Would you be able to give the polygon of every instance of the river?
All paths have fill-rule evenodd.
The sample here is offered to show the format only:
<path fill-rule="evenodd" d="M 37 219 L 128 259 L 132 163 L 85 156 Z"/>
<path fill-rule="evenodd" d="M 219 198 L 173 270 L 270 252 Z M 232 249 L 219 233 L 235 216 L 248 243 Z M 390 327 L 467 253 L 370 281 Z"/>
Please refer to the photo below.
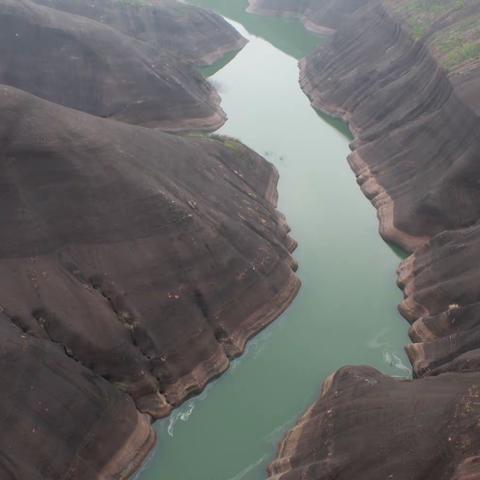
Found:
<path fill-rule="evenodd" d="M 318 395 L 323 379 L 333 371 L 346 364 L 368 364 L 395 376 L 410 376 L 402 346 L 408 342 L 406 322 L 395 312 L 402 295 L 395 285 L 395 270 L 401 257 L 379 237 L 375 210 L 361 193 L 346 160 L 349 140 L 347 129 L 340 122 L 317 115 L 299 87 L 297 60 L 311 51 L 320 40 L 305 32 L 298 21 L 254 16 L 244 12 L 246 2 L 241 0 L 195 0 L 195 4 L 211 8 L 227 17 L 250 42 L 231 62 L 209 77 L 223 98 L 222 106 L 230 118 L 220 132 L 238 138 L 273 162 L 280 172 L 279 209 L 285 213 L 299 247 L 295 253 L 303 286 L 296 300 L 283 316 L 250 342 L 246 354 L 234 362 L 230 370 L 207 388 L 203 394 L 187 402 L 167 419 L 157 423 L 158 446 L 154 455 L 139 477 L 143 480 L 265 480 L 265 467 L 274 457 L 278 441 L 304 410 Z"/>

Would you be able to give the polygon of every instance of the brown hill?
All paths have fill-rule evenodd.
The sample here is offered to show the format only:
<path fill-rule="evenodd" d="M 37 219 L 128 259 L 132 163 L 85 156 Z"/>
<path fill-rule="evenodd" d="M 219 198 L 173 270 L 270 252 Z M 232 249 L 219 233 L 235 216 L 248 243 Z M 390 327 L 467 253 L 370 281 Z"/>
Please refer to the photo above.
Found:
<path fill-rule="evenodd" d="M 0 87 L 0 131 L 2 158 L 0 165 L 2 235 L 0 241 L 0 303 L 5 333 L 1 339 L 4 362 L 0 375 L 2 412 L 2 438 L 9 446 L 1 449 L 0 478 L 62 479 L 67 471 L 72 479 L 101 479 L 105 468 L 110 472 L 128 471 L 142 459 L 154 441 L 145 420 L 134 408 L 155 418 L 163 416 L 189 396 L 202 390 L 206 383 L 229 367 L 229 359 L 242 353 L 247 339 L 266 326 L 288 306 L 299 287 L 290 253 L 295 246 L 284 219 L 275 209 L 277 174 L 272 165 L 234 139 L 184 138 L 93 116 L 62 107 L 10 87 Z"/>
<path fill-rule="evenodd" d="M 0 83 L 11 85 L 53 102 L 103 117 L 113 118 L 130 123 L 170 130 L 187 129 L 216 129 L 225 121 L 225 115 L 219 106 L 220 100 L 213 88 L 205 81 L 192 65 L 181 60 L 175 53 L 157 43 L 140 40 L 95 20 L 38 4 L 28 0 L 0 0 Z M 231 39 L 225 44 L 217 45 L 215 37 L 199 43 L 200 47 L 210 44 L 202 53 L 213 60 L 223 51 L 242 46 L 242 41 L 238 35 L 227 23 L 218 21 L 211 13 L 208 17 L 219 30 L 218 40 Z M 197 36 L 201 39 L 205 37 L 201 30 L 197 32 L 193 24 L 188 43 L 192 43 Z M 76 2 L 82 6 L 88 2 Z M 133 12 L 129 18 L 135 19 Z"/>

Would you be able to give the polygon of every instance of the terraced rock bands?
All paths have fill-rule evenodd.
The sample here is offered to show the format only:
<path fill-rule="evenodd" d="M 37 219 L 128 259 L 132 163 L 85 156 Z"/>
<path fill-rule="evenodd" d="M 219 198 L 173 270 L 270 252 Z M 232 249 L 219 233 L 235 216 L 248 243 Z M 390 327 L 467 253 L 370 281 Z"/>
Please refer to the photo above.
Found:
<path fill-rule="evenodd" d="M 416 380 L 394 380 L 366 367 L 346 367 L 327 380 L 321 397 L 284 439 L 275 462 L 270 466 L 270 478 L 285 480 L 308 479 L 400 479 L 463 480 L 480 478 L 478 410 L 479 342 L 478 330 L 479 314 L 478 261 L 480 257 L 479 167 L 480 139 L 478 73 L 479 55 L 475 53 L 478 23 L 470 22 L 480 11 L 480 2 L 426 1 L 313 1 L 300 3 L 291 1 L 251 0 L 249 10 L 260 13 L 297 15 L 313 30 L 331 32 L 330 40 L 301 63 L 301 85 L 316 109 L 346 119 L 355 137 L 349 161 L 363 191 L 377 209 L 382 237 L 414 253 L 399 267 L 399 284 L 406 294 L 399 310 L 412 325 L 410 331 L 413 344 L 406 346 Z"/>
<path fill-rule="evenodd" d="M 243 353 L 246 341 L 276 318 L 290 304 L 300 287 L 291 253 L 296 246 L 283 215 L 276 210 L 278 174 L 272 165 L 236 140 L 223 137 L 172 135 L 160 130 L 211 129 L 225 121 L 215 91 L 196 71 L 194 65 L 210 63 L 245 42 L 224 20 L 210 13 L 172 1 L 156 1 L 140 6 L 106 0 L 89 2 L 0 0 L 0 143 L 0 214 L 2 234 L 0 240 L 0 409 L 0 479 L 31 480 L 128 479 L 140 466 L 156 442 L 151 421 L 164 416 L 227 369 L 231 359 Z M 163 44 L 173 30 L 183 38 Z"/>

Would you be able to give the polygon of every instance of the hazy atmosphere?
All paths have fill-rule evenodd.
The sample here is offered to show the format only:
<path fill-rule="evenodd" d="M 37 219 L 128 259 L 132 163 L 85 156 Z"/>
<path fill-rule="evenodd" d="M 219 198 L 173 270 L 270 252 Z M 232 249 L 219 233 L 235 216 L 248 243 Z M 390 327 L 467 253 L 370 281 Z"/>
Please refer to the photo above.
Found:
<path fill-rule="evenodd" d="M 0 330 L 0 411 L 0 480 L 480 480 L 480 148 L 480 0 L 0 0 L 0 139 Z"/>

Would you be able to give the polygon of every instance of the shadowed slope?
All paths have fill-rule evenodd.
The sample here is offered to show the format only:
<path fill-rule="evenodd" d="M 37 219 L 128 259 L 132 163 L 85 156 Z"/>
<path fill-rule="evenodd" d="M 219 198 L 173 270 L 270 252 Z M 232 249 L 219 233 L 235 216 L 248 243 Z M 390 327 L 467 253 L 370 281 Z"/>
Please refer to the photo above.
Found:
<path fill-rule="evenodd" d="M 293 16 L 299 18 L 307 29 L 318 34 L 324 35 L 333 33 L 338 26 L 348 16 L 365 5 L 365 0 L 304 0 L 300 1 L 296 0 L 249 0 L 248 12 L 265 15 L 288 16 Z"/>
<path fill-rule="evenodd" d="M 447 77 L 423 45 L 412 40 L 381 5 L 365 9 L 343 24 L 330 43 L 302 63 L 302 85 L 315 107 L 343 117 L 348 121 L 356 139 L 350 161 L 363 190 L 378 210 L 381 233 L 387 239 L 411 251 L 442 230 L 469 225 L 478 219 L 480 191 L 474 179 L 479 175 L 477 154 L 480 149 L 480 123 L 474 113 L 457 98 Z"/>
<path fill-rule="evenodd" d="M 407 295 L 399 310 L 412 324 L 410 335 L 414 343 L 406 347 L 417 378 L 413 381 L 397 381 L 367 367 L 346 367 L 325 381 L 321 397 L 286 436 L 270 469 L 271 480 L 315 480 L 330 479 L 471 480 L 480 478 L 478 411 L 480 392 L 478 388 L 480 359 L 478 264 L 480 248 L 480 185 L 480 121 L 477 114 L 480 97 L 478 90 L 478 21 L 480 2 L 391 0 L 366 2 L 314 0 L 301 3 L 295 11 L 290 0 L 257 0 L 249 2 L 254 11 L 277 14 L 283 10 L 314 22 L 318 31 L 323 25 L 336 31 L 327 43 L 301 62 L 301 85 L 315 108 L 346 119 L 355 137 L 349 161 L 363 191 L 378 210 L 381 234 L 388 240 L 416 253 L 403 262 L 399 271 L 399 283 Z"/>
<path fill-rule="evenodd" d="M 406 298 L 400 306 L 401 314 L 411 322 L 410 336 L 415 343 L 408 345 L 407 350 L 417 375 L 434 375 L 447 371 L 478 371 L 480 367 L 480 332 L 479 328 L 480 312 L 480 298 L 478 261 L 480 256 L 480 227 L 476 225 L 470 228 L 442 233 L 433 238 L 429 243 L 403 262 L 399 270 L 399 284 L 403 287 Z"/>
<path fill-rule="evenodd" d="M 480 402 L 479 373 L 459 375 L 451 374 L 412 381 L 400 381 L 384 375 L 371 367 L 344 367 L 326 380 L 320 399 L 312 405 L 281 443 L 278 456 L 269 468 L 271 480 L 352 480 L 473 480 L 478 474 L 480 438 L 476 421 L 480 412 Z"/>
<path fill-rule="evenodd" d="M 129 2 L 118 0 L 91 0 L 87 2 L 80 2 L 76 0 L 33 0 L 35 3 L 71 13 L 87 17 L 110 26 L 128 36 L 133 37 L 157 49 L 170 51 L 183 61 L 188 61 L 200 65 L 210 65 L 219 60 L 227 53 L 237 50 L 244 46 L 246 40 L 231 26 L 221 17 L 211 12 L 173 0 L 141 0 Z"/>
<path fill-rule="evenodd" d="M 103 119 L 61 107 L 9 87 L 0 88 L 0 136 L 3 150 L 0 165 L 2 236 L 0 240 L 0 305 L 5 317 L 29 337 L 58 345 L 68 365 L 75 358 L 107 389 L 128 392 L 139 410 L 155 417 L 163 416 L 187 397 L 201 390 L 209 380 L 223 372 L 229 366 L 229 359 L 243 352 L 246 341 L 280 314 L 293 299 L 299 287 L 290 253 L 295 246 L 283 217 L 275 210 L 277 173 L 269 163 L 233 139 L 183 138 Z M 16 440 L 21 433 L 12 426 L 12 450 L 0 463 L 0 472 L 8 472 L 9 461 L 28 450 L 37 451 L 40 438 L 29 434 L 22 443 Z M 51 429 L 69 445 L 64 435 L 86 421 L 84 416 L 67 417 L 65 411 L 70 405 L 51 401 L 47 406 L 53 416 L 64 419 L 68 430 Z M 0 394 L 6 406 L 21 394 L 36 399 L 30 388 L 30 376 L 18 374 L 17 395 Z M 115 427 L 106 420 L 100 438 L 115 436 Z M 95 470 L 72 474 L 73 479 L 96 479 Z M 37 460 L 47 465 L 55 460 L 48 449 Z M 52 398 L 60 386 L 54 377 L 47 384 Z M 78 393 L 77 403 L 89 413 L 89 400 Z M 62 452 L 65 461 L 71 461 L 77 450 L 73 447 Z M 83 439 L 97 449 L 99 439 L 94 436 Z M 15 374 L 14 365 L 2 370 L 2 376 Z M 135 411 L 128 417 L 135 422 Z"/>
<path fill-rule="evenodd" d="M 127 122 L 171 130 L 182 129 L 216 129 L 225 121 L 225 116 L 219 105 L 218 95 L 193 67 L 181 61 L 168 50 L 130 37 L 108 26 L 85 17 L 38 5 L 28 0 L 0 0 L 0 82 L 25 90 L 50 101 L 103 117 L 110 117 Z M 229 32 L 231 27 L 222 26 Z"/>
<path fill-rule="evenodd" d="M 4 314 L 0 313 L 2 384 L 0 399 L 2 434 L 0 438 L 0 477 L 5 480 L 37 480 L 117 478 L 126 479 L 140 464 L 153 446 L 155 438 L 148 416 L 139 413 L 131 399 L 112 385 L 66 355 L 64 349 L 50 341 L 24 334 Z"/>

